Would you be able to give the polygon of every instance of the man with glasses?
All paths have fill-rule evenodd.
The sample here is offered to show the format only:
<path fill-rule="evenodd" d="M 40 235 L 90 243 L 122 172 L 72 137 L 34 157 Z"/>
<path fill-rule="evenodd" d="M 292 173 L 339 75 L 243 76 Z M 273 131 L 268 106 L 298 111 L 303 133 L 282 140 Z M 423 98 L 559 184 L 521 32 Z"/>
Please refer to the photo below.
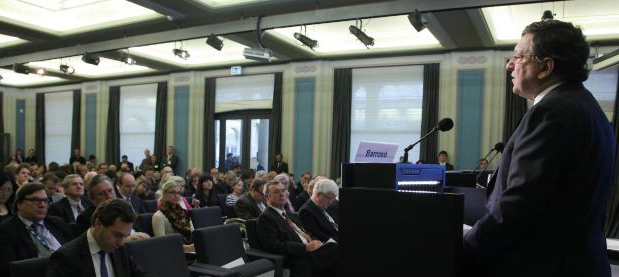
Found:
<path fill-rule="evenodd" d="M 13 208 L 18 212 L 11 218 L 6 220 L 0 224 L 0 275 L 5 276 L 9 276 L 9 262 L 38 257 L 46 257 L 50 255 L 64 244 L 71 240 L 74 236 L 68 224 L 59 218 L 51 216 L 47 216 L 48 202 L 48 198 L 43 185 L 38 183 L 29 183 L 19 188 L 16 193 Z"/>
<path fill-rule="evenodd" d="M 264 194 L 267 200 L 268 207 L 260 216 L 257 223 L 258 231 L 258 235 L 262 244 L 266 251 L 286 256 L 284 267 L 289 268 L 291 275 L 296 277 L 317 275 L 324 276 L 337 276 L 337 243 L 324 243 L 311 237 L 303 227 L 301 223 L 294 214 L 287 212 L 284 208 L 287 196 L 285 186 L 276 181 L 270 181 L 265 185 Z"/>
<path fill-rule="evenodd" d="M 609 122 L 596 100 L 582 84 L 588 77 L 587 61 L 589 57 L 589 47 L 580 29 L 570 23 L 547 19 L 531 24 L 525 28 L 506 67 L 511 73 L 514 93 L 533 102 L 533 106 L 526 113 L 506 145 L 498 168 L 489 181 L 489 196 L 486 213 L 464 236 L 464 250 L 482 273 L 470 275 L 477 276 L 611 276 L 607 253 L 604 229 L 607 202 L 611 187 L 615 148 L 615 142 Z"/>
<path fill-rule="evenodd" d="M 60 248 L 50 257 L 46 277 L 78 277 L 85 276 L 108 277 L 112 276 L 121 277 L 148 276 L 133 260 L 128 249 L 124 244 L 132 229 L 133 222 L 138 218 L 130 205 L 125 201 L 118 199 L 112 199 L 100 203 L 93 215 L 92 226 L 84 234 Z"/>
<path fill-rule="evenodd" d="M 235 213 L 236 217 L 241 218 L 245 220 L 256 218 L 266 209 L 266 205 L 264 202 L 263 188 L 266 183 L 266 180 L 262 178 L 255 178 L 252 182 L 249 193 L 242 195 L 236 202 L 234 208 Z"/>
<path fill-rule="evenodd" d="M 314 186 L 310 200 L 305 203 L 300 209 L 299 214 L 302 224 L 311 235 L 324 243 L 330 239 L 339 241 L 339 233 L 337 221 L 326 211 L 336 200 L 339 194 L 339 190 L 337 185 L 332 179 L 320 179 Z"/>

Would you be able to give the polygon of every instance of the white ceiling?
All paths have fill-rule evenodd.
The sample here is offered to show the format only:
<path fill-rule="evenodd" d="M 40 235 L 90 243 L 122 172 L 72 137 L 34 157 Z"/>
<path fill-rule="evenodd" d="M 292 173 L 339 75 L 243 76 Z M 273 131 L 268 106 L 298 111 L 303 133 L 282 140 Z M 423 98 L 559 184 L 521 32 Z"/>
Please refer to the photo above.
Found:
<path fill-rule="evenodd" d="M 243 49 L 255 45 L 257 40 L 253 34 L 244 36 L 219 34 L 225 47 L 219 52 L 205 43 L 208 32 L 207 27 L 203 37 L 178 41 L 171 41 L 120 49 L 110 46 L 109 51 L 120 50 L 134 57 L 140 65 L 128 65 L 119 61 L 102 57 L 98 67 L 81 61 L 81 56 L 74 56 L 33 61 L 25 65 L 35 68 L 43 68 L 57 77 L 13 73 L 7 66 L 0 70 L 0 85 L 17 86 L 28 86 L 120 76 L 135 76 L 146 73 L 196 69 L 256 63 L 243 57 Z M 382 17 L 366 18 L 360 22 L 353 20 L 268 29 L 263 37 L 275 38 L 287 51 L 307 59 L 328 58 L 338 56 L 362 57 L 366 55 L 448 49 L 434 36 L 430 27 L 420 32 L 413 28 L 405 14 Z M 128 1 L 118 0 L 0 0 L 0 26 L 5 23 L 60 37 L 75 35 L 121 26 L 163 19 L 165 15 Z M 619 40 L 619 3 L 615 0 L 576 0 L 567 2 L 554 2 L 481 8 L 481 14 L 489 29 L 493 47 L 503 47 L 516 43 L 522 30 L 528 23 L 539 20 L 544 9 L 554 11 L 556 19 L 570 21 L 581 26 L 589 40 Z M 282 0 L 182 0 L 211 9 L 233 10 L 253 6 L 265 5 Z M 7 49 L 16 45 L 28 45 L 34 42 L 17 37 L 10 31 L 3 34 L 0 27 L 0 59 L 3 48 Z M 359 25 L 364 32 L 375 39 L 375 45 L 367 48 L 349 32 L 349 25 Z M 319 46 L 311 50 L 292 37 L 295 32 L 303 33 L 310 38 L 318 41 Z M 184 61 L 172 53 L 173 48 L 186 49 L 192 56 Z M 60 64 L 68 64 L 76 69 L 74 76 L 63 75 L 59 70 Z M 275 51 L 282 60 L 293 60 L 288 52 L 283 56 Z M 158 3 L 164 0 L 151 0 Z"/>

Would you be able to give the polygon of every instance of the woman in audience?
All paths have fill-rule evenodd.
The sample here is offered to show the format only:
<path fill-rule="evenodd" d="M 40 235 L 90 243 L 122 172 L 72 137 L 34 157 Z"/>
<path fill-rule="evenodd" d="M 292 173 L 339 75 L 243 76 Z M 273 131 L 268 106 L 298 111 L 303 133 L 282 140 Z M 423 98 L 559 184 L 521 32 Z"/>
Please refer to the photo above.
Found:
<path fill-rule="evenodd" d="M 19 187 L 28 183 L 30 179 L 30 169 L 29 165 L 24 163 L 25 164 L 20 164 L 17 168 L 15 172 L 15 178 L 16 182 Z"/>
<path fill-rule="evenodd" d="M 211 176 L 207 174 L 203 174 L 199 179 L 199 184 L 196 192 L 193 197 L 199 201 L 199 207 L 212 206 L 219 206 L 219 199 L 213 188 L 213 180 Z"/>
<path fill-rule="evenodd" d="M 143 200 L 154 200 L 155 196 L 151 189 L 152 184 L 152 180 L 149 178 L 145 176 L 140 176 L 136 181 L 137 185 L 135 189 L 134 194 L 141 198 Z"/>
<path fill-rule="evenodd" d="M 163 190 L 162 186 L 169 181 L 176 183 L 180 188 L 182 194 L 185 186 L 185 179 L 179 176 L 167 175 L 170 177 L 164 178 L 166 179 L 162 178 L 162 184 L 159 189 L 155 194 L 156 199 L 158 199 L 157 205 L 156 209 L 159 210 L 161 207 L 162 203 L 160 199 L 162 198 L 164 190 Z M 182 208 L 187 210 L 191 210 L 192 208 L 188 201 L 185 197 L 181 197 L 181 202 L 180 204 Z"/>
<path fill-rule="evenodd" d="M 152 220 L 153 231 L 155 236 L 161 236 L 173 233 L 178 233 L 182 235 L 184 243 L 183 248 L 186 252 L 195 252 L 192 237 L 193 225 L 189 213 L 186 208 L 182 208 L 182 186 L 173 180 L 170 180 L 162 185 L 161 190 L 163 194 L 159 201 L 161 204 L 161 208 L 153 215 Z"/>
<path fill-rule="evenodd" d="M 200 185 L 199 179 L 200 181 L 200 174 L 197 172 L 190 172 L 189 183 L 185 187 L 184 195 L 186 196 L 190 196 L 195 194 L 198 189 L 199 183 Z"/>
<path fill-rule="evenodd" d="M 17 185 L 16 185 L 12 176 L 3 172 L 0 172 L 0 222 L 1 222 L 8 218 L 12 217 L 12 212 L 10 208 L 13 199 L 13 195 L 14 189 Z"/>
<path fill-rule="evenodd" d="M 242 180 L 237 180 L 236 184 L 233 187 L 233 192 L 228 195 L 227 195 L 225 204 L 230 207 L 234 207 L 236 202 L 241 196 L 243 194 L 244 188 L 244 184 Z"/>

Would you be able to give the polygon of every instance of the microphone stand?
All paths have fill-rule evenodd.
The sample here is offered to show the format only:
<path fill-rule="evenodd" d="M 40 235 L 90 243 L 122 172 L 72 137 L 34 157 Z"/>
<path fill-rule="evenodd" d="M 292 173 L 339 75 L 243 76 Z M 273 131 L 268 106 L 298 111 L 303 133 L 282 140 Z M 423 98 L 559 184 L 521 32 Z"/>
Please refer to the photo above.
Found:
<path fill-rule="evenodd" d="M 421 138 L 416 142 L 410 145 L 404 149 L 404 154 L 403 158 L 402 163 L 408 163 L 408 153 L 414 146 L 418 144 L 427 137 L 438 130 L 438 128 L 436 127 L 429 132 Z"/>
<path fill-rule="evenodd" d="M 484 156 L 483 160 L 486 160 L 489 155 L 497 149 L 495 149 L 494 148 Z M 478 163 L 478 165 L 474 168 L 473 172 L 474 174 L 477 170 L 478 168 L 479 170 L 480 163 Z"/>

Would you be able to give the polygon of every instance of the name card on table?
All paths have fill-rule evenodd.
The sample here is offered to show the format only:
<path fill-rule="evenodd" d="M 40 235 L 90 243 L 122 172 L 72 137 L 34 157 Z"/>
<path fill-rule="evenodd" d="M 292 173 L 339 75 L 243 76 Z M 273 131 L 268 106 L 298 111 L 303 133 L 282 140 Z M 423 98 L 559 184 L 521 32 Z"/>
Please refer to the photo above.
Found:
<path fill-rule="evenodd" d="M 398 144 L 386 143 L 374 142 L 360 141 L 355 157 L 354 162 L 357 163 L 393 163 L 395 155 L 398 149 Z"/>

